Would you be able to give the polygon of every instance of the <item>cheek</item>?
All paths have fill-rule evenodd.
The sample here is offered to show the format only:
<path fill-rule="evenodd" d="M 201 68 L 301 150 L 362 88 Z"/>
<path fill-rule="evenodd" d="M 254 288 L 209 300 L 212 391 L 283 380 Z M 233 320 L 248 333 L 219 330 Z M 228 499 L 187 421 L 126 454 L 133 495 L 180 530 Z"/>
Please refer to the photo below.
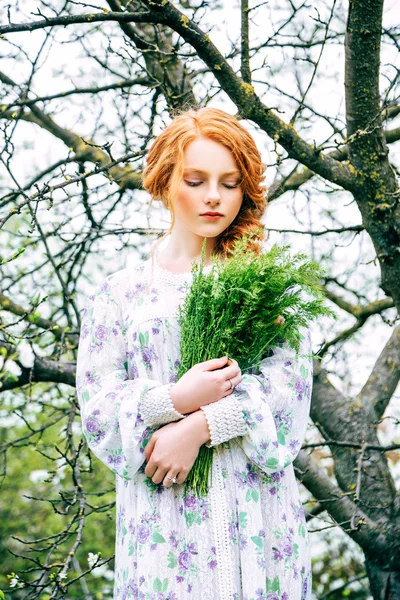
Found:
<path fill-rule="evenodd" d="M 234 200 L 232 203 L 232 212 L 236 213 L 235 217 L 238 214 L 242 205 L 243 199 L 243 195 L 241 191 L 234 199 Z"/>
<path fill-rule="evenodd" d="M 180 190 L 177 199 L 177 205 L 182 207 L 183 208 L 188 208 L 192 205 L 193 205 L 196 199 L 196 197 L 195 188 L 192 189 L 188 188 L 184 188 Z"/>

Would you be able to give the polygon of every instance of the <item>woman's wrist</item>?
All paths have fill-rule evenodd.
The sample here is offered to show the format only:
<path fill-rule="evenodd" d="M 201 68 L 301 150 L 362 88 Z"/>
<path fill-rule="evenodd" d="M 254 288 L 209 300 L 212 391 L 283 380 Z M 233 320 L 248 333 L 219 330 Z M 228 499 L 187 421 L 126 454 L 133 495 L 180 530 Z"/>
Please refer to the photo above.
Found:
<path fill-rule="evenodd" d="M 204 412 L 200 409 L 190 414 L 180 423 L 184 423 L 188 426 L 191 427 L 193 431 L 193 435 L 197 437 L 200 446 L 206 443 L 210 440 L 210 434 L 208 424 Z"/>
<path fill-rule="evenodd" d="M 169 393 L 171 401 L 175 409 L 176 410 L 182 414 L 186 414 L 184 412 L 184 408 L 182 405 L 181 397 L 179 393 L 179 388 L 177 389 L 176 383 L 172 383 L 170 386 Z"/>

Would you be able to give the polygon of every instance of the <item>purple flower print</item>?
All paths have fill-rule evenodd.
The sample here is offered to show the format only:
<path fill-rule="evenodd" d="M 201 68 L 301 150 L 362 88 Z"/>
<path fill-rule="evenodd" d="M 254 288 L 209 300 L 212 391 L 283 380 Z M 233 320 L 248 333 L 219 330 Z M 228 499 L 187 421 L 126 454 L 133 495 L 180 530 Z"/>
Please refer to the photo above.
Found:
<path fill-rule="evenodd" d="M 274 560 L 283 560 L 283 558 L 284 558 L 282 554 L 278 548 L 274 547 L 273 550 L 273 556 Z"/>
<path fill-rule="evenodd" d="M 289 442 L 289 448 L 292 455 L 297 455 L 298 448 L 300 444 L 300 443 L 298 440 L 294 439 Z"/>
<path fill-rule="evenodd" d="M 102 342 L 107 340 L 109 331 L 108 328 L 103 325 L 98 325 L 95 331 L 95 338 Z"/>
<path fill-rule="evenodd" d="M 264 418 L 263 418 L 262 414 L 258 413 L 255 416 L 257 421 L 259 422 L 263 422 Z"/>
<path fill-rule="evenodd" d="M 282 471 L 276 472 L 271 474 L 271 477 L 273 481 L 279 483 L 284 476 L 284 470 L 280 470 Z"/>
<path fill-rule="evenodd" d="M 157 354 L 156 356 L 154 345 L 152 344 L 150 345 L 146 345 L 142 346 L 142 355 L 143 361 L 151 367 L 151 363 L 153 359 L 158 359 Z"/>
<path fill-rule="evenodd" d="M 178 540 L 176 538 L 176 531 L 171 531 L 169 537 L 169 542 L 173 548 L 177 548 L 179 544 Z"/>
<path fill-rule="evenodd" d="M 137 338 L 137 333 L 135 330 L 132 335 L 132 341 L 135 342 L 136 342 Z"/>
<path fill-rule="evenodd" d="M 282 595 L 281 600 L 289 600 L 289 596 L 288 596 L 287 592 L 284 592 Z"/>
<path fill-rule="evenodd" d="M 187 510 L 192 512 L 197 510 L 198 508 L 198 503 L 197 498 L 193 495 L 188 495 L 190 496 L 185 496 L 183 502 L 184 502 L 184 506 Z"/>
<path fill-rule="evenodd" d="M 302 595 L 301 600 L 306 600 L 308 585 L 308 579 L 306 578 L 303 583 L 302 591 Z"/>
<path fill-rule="evenodd" d="M 217 561 L 215 560 L 213 560 L 208 563 L 209 570 L 210 569 L 212 570 L 215 569 L 217 565 Z"/>
<path fill-rule="evenodd" d="M 177 583 L 181 583 L 184 582 L 184 577 L 182 576 L 178 576 L 180 575 L 176 576 L 176 581 Z"/>
<path fill-rule="evenodd" d="M 86 371 L 85 373 L 86 381 L 89 384 L 94 384 L 96 380 L 95 380 L 93 376 L 92 376 L 90 371 Z"/>
<path fill-rule="evenodd" d="M 109 290 L 109 286 L 108 282 L 104 282 L 101 286 L 101 291 L 103 292 L 107 292 L 105 291 Z"/>
<path fill-rule="evenodd" d="M 274 592 L 268 592 L 267 597 L 266 595 L 266 600 L 280 600 L 278 595 Z"/>
<path fill-rule="evenodd" d="M 85 324 L 84 324 L 81 330 L 80 335 L 81 338 L 84 339 L 88 336 L 89 332 L 89 327 Z"/>
<path fill-rule="evenodd" d="M 131 535 L 135 534 L 136 528 L 135 523 L 134 525 L 134 520 L 131 518 L 129 521 L 128 526 L 128 530 Z"/>
<path fill-rule="evenodd" d="M 86 430 L 90 433 L 97 433 L 99 430 L 100 426 L 98 420 L 92 417 L 89 417 L 85 422 L 85 426 Z"/>
<path fill-rule="evenodd" d="M 292 542 L 289 536 L 286 536 L 283 541 L 282 546 L 281 546 L 283 554 L 287 556 L 291 556 L 293 552 L 293 547 Z"/>
<path fill-rule="evenodd" d="M 191 557 L 190 553 L 186 551 L 182 551 L 179 556 L 178 558 L 178 562 L 181 567 L 185 570 L 188 570 L 191 564 Z"/>
<path fill-rule="evenodd" d="M 250 471 L 247 473 L 247 477 L 246 480 L 249 487 L 254 488 L 256 487 L 259 480 L 259 477 L 257 472 L 255 471 Z"/>
<path fill-rule="evenodd" d="M 122 456 L 120 455 L 116 456 L 108 455 L 107 460 L 107 461 L 110 465 L 114 465 L 116 469 L 119 466 L 122 461 Z"/>
<path fill-rule="evenodd" d="M 176 360 L 174 363 L 174 367 L 177 368 L 179 368 L 181 363 L 180 364 L 180 360 Z"/>
<path fill-rule="evenodd" d="M 149 539 L 150 533 L 150 529 L 146 524 L 142 524 L 138 526 L 138 539 L 139 543 L 144 544 Z"/>
<path fill-rule="evenodd" d="M 192 554 L 198 554 L 196 547 L 196 545 L 193 541 L 191 544 L 190 542 L 187 546 L 188 551 Z"/>
<path fill-rule="evenodd" d="M 244 481 L 242 474 L 237 470 L 235 470 L 234 473 L 239 489 L 243 489 L 245 488 L 245 484 L 246 478 Z"/>
<path fill-rule="evenodd" d="M 304 378 L 298 378 L 295 383 L 294 386 L 295 390 L 298 392 L 297 399 L 297 400 L 301 401 L 303 397 L 303 395 L 306 389 L 306 382 Z"/>

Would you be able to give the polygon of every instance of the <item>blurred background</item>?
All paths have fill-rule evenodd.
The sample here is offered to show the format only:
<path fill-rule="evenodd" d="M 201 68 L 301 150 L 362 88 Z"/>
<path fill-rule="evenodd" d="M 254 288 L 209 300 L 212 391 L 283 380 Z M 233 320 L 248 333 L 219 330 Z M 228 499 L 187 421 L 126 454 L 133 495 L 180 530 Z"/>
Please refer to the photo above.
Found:
<path fill-rule="evenodd" d="M 141 189 L 141 173 L 148 147 L 177 111 L 194 106 L 215 106 L 237 115 L 255 138 L 266 165 L 268 205 L 263 221 L 269 234 L 265 244 L 284 243 L 322 263 L 327 275 L 322 283 L 339 319 L 323 319 L 311 329 L 316 360 L 311 416 L 306 443 L 295 464 L 313 547 L 313 597 L 320 600 L 345 598 L 394 600 L 400 598 L 399 404 L 400 352 L 400 217 L 398 180 L 399 100 L 399 33 L 395 1 L 271 0 L 266 2 L 105 0 L 90 3 L 67 0 L 10 0 L 1 8 L 0 129 L 0 455 L 0 598 L 111 600 L 112 596 L 115 519 L 113 472 L 88 452 L 82 437 L 74 376 L 81 315 L 87 297 L 105 276 L 147 258 L 151 245 L 169 227 L 169 215 Z"/>

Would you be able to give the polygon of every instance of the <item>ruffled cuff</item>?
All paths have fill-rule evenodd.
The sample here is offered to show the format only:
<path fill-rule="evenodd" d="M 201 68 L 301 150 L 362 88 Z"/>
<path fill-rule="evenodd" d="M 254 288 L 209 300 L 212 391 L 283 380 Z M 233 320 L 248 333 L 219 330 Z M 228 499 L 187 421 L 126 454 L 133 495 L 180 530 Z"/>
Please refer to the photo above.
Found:
<path fill-rule="evenodd" d="M 143 421 L 146 426 L 155 427 L 153 426 L 162 425 L 185 418 L 187 415 L 182 414 L 176 410 L 171 399 L 170 392 L 173 383 L 154 387 L 142 394 L 140 406 L 140 414 Z"/>
<path fill-rule="evenodd" d="M 216 402 L 199 407 L 205 414 L 209 429 L 210 435 L 210 439 L 205 445 L 209 448 L 223 443 L 235 437 L 242 436 L 247 433 L 247 427 L 240 401 L 230 394 Z"/>

